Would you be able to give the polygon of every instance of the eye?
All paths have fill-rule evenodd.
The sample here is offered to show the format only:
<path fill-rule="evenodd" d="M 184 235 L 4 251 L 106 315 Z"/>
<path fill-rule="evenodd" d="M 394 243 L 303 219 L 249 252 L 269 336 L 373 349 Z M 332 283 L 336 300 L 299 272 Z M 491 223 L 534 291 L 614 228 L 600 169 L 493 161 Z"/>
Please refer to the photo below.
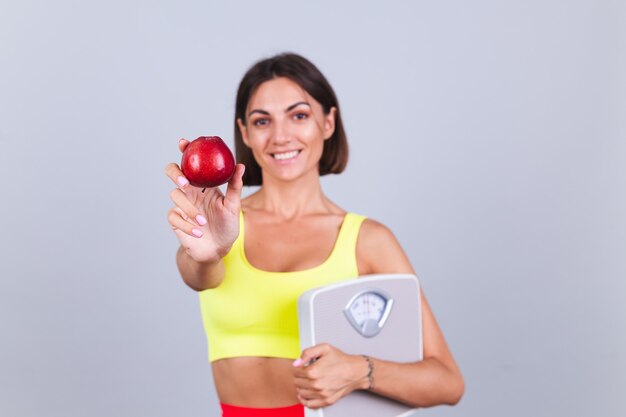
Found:
<path fill-rule="evenodd" d="M 308 118 L 308 114 L 307 114 L 303 112 L 297 112 L 299 113 L 295 113 L 293 117 L 297 120 L 304 120 Z"/>
<path fill-rule="evenodd" d="M 259 127 L 267 125 L 269 123 L 269 119 L 265 118 L 258 118 L 254 120 L 253 120 L 252 124 L 255 126 Z"/>

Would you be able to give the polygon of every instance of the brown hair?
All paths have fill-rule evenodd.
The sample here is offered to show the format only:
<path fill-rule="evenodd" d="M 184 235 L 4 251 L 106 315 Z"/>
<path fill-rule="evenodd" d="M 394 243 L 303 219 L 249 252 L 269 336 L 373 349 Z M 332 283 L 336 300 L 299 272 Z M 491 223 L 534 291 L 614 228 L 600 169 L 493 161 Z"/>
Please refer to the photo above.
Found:
<path fill-rule="evenodd" d="M 243 178 L 244 185 L 262 185 L 262 172 L 251 151 L 244 143 L 236 119 L 241 119 L 242 123 L 246 125 L 246 117 L 245 113 L 250 97 L 262 83 L 280 77 L 285 77 L 296 83 L 318 102 L 320 103 L 325 114 L 329 113 L 334 106 L 336 108 L 334 133 L 329 139 L 324 141 L 323 153 L 319 162 L 319 171 L 320 175 L 341 173 L 346 167 L 348 160 L 348 144 L 342 121 L 337 98 L 332 88 L 324 76 L 315 65 L 303 57 L 293 53 L 284 53 L 259 61 L 250 68 L 244 76 L 239 85 L 236 101 L 235 118 L 235 148 L 237 161 L 244 164 L 246 168 Z"/>

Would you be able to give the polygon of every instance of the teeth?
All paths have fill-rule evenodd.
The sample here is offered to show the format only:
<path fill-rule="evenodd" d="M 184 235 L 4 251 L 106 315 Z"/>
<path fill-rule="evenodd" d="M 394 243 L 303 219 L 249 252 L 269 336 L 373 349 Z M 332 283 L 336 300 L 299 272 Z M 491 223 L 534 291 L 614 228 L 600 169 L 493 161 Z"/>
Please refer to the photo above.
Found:
<path fill-rule="evenodd" d="M 288 159 L 293 158 L 298 155 L 299 151 L 295 150 L 297 151 L 293 151 L 282 153 L 276 153 L 274 154 L 274 158 L 280 160 L 284 160 Z"/>

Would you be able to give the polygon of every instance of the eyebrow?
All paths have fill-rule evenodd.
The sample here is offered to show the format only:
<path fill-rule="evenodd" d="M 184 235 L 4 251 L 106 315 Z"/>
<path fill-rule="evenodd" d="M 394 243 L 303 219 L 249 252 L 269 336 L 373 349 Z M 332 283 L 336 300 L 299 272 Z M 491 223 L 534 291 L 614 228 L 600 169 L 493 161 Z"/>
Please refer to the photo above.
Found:
<path fill-rule="evenodd" d="M 304 101 L 303 101 L 292 104 L 284 111 L 288 112 L 301 105 L 305 105 L 310 107 L 310 104 Z M 254 109 L 248 113 L 248 117 L 255 113 L 259 113 L 263 115 L 269 115 L 269 112 L 259 109 Z"/>
<path fill-rule="evenodd" d="M 310 104 L 306 102 L 302 101 L 300 102 L 296 102 L 298 103 L 293 104 L 286 109 L 286 112 L 288 112 L 300 105 L 305 105 L 310 107 Z"/>

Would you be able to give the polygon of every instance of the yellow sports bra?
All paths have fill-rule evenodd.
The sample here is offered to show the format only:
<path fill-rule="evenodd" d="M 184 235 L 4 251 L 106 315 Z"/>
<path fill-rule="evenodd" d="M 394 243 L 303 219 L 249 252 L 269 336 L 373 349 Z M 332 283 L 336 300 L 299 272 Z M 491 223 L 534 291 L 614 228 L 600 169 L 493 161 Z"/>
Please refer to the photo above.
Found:
<path fill-rule="evenodd" d="M 260 270 L 251 265 L 246 258 L 244 251 L 244 229 L 243 214 L 240 215 L 240 233 L 229 252 L 223 259 L 226 271 L 224 279 L 218 287 L 200 292 L 200 303 L 203 322 L 208 340 L 210 362 L 220 359 L 245 356 L 264 357 L 297 358 L 300 354 L 299 338 L 297 318 L 297 299 L 304 291 L 339 281 L 359 277 L 356 258 L 356 244 L 360 227 L 365 217 L 351 213 L 346 213 L 334 246 L 328 258 L 319 266 L 304 270 L 292 272 L 273 272 Z"/>

